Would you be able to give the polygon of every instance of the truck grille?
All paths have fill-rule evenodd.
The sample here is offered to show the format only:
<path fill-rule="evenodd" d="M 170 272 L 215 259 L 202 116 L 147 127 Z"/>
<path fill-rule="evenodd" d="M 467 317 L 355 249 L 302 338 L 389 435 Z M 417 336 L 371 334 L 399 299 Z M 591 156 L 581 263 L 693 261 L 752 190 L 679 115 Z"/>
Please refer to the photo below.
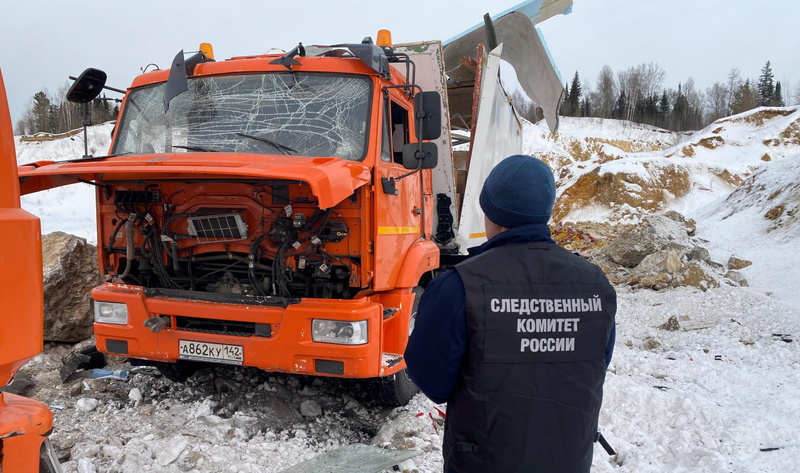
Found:
<path fill-rule="evenodd" d="M 239 213 L 231 213 L 229 214 L 222 214 L 198 216 L 187 218 L 188 224 L 188 233 L 193 236 L 197 237 L 198 243 L 209 243 L 229 241 L 243 240 L 247 239 L 247 226 Z"/>
<path fill-rule="evenodd" d="M 178 316 L 176 319 L 176 330 L 190 332 L 216 334 L 233 336 L 248 337 L 254 336 L 267 337 L 271 336 L 271 324 L 260 324 L 249 322 L 243 322 Z"/>

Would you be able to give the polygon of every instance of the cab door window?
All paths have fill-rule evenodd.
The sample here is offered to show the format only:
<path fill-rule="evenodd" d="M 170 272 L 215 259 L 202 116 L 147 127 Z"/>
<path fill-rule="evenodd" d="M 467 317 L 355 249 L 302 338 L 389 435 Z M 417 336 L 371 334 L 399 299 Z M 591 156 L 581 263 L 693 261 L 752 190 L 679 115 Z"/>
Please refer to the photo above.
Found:
<path fill-rule="evenodd" d="M 387 111 L 384 115 L 384 136 L 381 156 L 382 160 L 402 164 L 402 154 L 403 146 L 409 142 L 409 134 L 408 130 L 409 116 L 409 111 L 393 100 L 388 100 Z"/>

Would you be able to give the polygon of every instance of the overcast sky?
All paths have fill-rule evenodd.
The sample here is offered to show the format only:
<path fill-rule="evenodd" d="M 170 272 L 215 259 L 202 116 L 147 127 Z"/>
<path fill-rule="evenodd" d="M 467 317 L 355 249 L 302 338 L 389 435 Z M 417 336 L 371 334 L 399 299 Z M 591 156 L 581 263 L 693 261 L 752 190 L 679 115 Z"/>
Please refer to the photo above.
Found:
<path fill-rule="evenodd" d="M 364 36 L 374 36 L 380 27 L 392 30 L 395 43 L 437 39 L 445 40 L 482 21 L 483 13 L 497 14 L 522 0 L 403 0 L 399 2 L 338 0 L 274 1 L 236 0 L 138 0 L 134 1 L 40 0 L 7 0 L 0 16 L 0 67 L 4 75 L 13 120 L 19 119 L 34 93 L 45 88 L 54 94 L 68 79 L 90 66 L 107 71 L 109 85 L 125 89 L 141 68 L 152 62 L 165 69 L 178 50 L 196 51 L 200 42 L 212 42 L 218 59 L 265 52 L 272 48 L 289 49 L 301 41 L 305 44 L 325 44 L 360 41 Z M 800 79 L 800 2 L 792 0 L 575 0 L 573 13 L 548 20 L 540 26 L 564 80 L 570 80 L 576 70 L 592 85 L 604 63 L 616 71 L 645 62 L 658 62 L 667 73 L 666 86 L 675 88 L 692 75 L 699 90 L 725 79 L 731 68 L 738 67 L 744 77 L 756 79 L 767 60 L 771 61 L 776 80 L 782 81 L 784 90 L 796 88 Z"/>

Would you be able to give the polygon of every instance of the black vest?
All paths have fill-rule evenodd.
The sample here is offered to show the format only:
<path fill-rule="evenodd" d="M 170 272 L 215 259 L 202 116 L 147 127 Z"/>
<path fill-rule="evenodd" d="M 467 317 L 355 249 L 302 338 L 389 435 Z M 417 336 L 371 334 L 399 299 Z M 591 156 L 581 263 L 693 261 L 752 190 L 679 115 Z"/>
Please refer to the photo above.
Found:
<path fill-rule="evenodd" d="M 598 267 L 554 244 L 535 242 L 493 248 L 456 266 L 465 286 L 467 345 L 459 376 L 448 404 L 443 452 L 446 473 L 504 473 L 508 472 L 587 473 L 590 469 L 606 370 L 605 351 L 616 312 L 616 292 Z"/>

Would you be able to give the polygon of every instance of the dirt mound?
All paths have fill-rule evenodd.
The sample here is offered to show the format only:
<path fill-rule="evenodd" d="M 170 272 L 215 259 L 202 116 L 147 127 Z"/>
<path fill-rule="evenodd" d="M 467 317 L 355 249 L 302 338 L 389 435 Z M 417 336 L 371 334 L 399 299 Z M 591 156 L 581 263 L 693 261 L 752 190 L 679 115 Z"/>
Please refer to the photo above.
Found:
<path fill-rule="evenodd" d="M 788 116 L 797 111 L 796 109 L 772 108 L 767 108 L 763 107 L 757 109 L 753 112 L 748 112 L 728 118 L 719 119 L 716 123 L 728 123 L 744 122 L 754 124 L 757 126 L 761 126 L 766 122 L 782 116 Z"/>
<path fill-rule="evenodd" d="M 565 219 L 571 212 L 588 204 L 608 208 L 621 217 L 632 216 L 642 213 L 653 213 L 663 209 L 667 200 L 681 197 L 687 194 L 691 188 L 691 180 L 689 171 L 679 164 L 654 161 L 643 161 L 639 163 L 642 172 L 606 172 L 599 166 L 587 173 L 582 175 L 565 188 L 557 200 L 553 213 L 554 220 Z"/>

